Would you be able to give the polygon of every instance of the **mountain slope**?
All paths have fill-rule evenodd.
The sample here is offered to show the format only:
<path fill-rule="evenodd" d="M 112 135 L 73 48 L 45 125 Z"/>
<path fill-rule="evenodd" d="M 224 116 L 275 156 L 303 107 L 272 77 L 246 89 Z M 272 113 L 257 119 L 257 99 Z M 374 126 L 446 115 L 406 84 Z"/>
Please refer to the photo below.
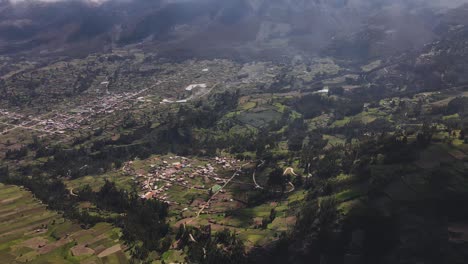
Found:
<path fill-rule="evenodd" d="M 243 54 L 278 56 L 313 55 L 327 48 L 333 55 L 348 56 L 352 53 L 356 57 L 371 57 L 419 47 L 436 37 L 441 32 L 434 29 L 443 10 L 417 0 L 405 1 L 395 1 L 383 0 L 370 3 L 358 0 L 338 1 L 247 0 L 160 1 L 136 0 L 132 1 L 109 1 L 101 4 L 79 1 L 48 2 L 32 1 L 12 3 L 4 1 L 0 4 L 0 52 L 4 54 L 35 51 L 45 54 L 68 54 L 73 51 L 78 54 L 86 54 L 90 52 L 108 50 L 114 47 L 132 44 L 143 43 L 147 46 L 169 52 L 185 52 L 187 57 L 202 55 L 212 56 L 212 53 Z"/>

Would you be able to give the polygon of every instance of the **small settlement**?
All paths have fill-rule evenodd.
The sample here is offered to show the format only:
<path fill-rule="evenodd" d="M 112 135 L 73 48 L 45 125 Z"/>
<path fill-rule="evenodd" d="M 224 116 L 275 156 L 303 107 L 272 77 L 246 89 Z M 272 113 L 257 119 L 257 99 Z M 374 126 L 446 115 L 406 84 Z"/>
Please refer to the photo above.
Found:
<path fill-rule="evenodd" d="M 223 157 L 218 157 L 209 160 L 203 164 L 195 164 L 195 161 L 187 157 L 175 156 L 170 156 L 165 158 L 161 157 L 152 158 L 149 170 L 135 170 L 133 167 L 133 161 L 126 162 L 122 168 L 124 174 L 133 176 L 134 181 L 138 183 L 141 189 L 141 197 L 145 199 L 157 198 L 170 204 L 179 204 L 171 199 L 168 193 L 173 186 L 179 186 L 185 189 L 196 189 L 202 191 L 215 193 L 216 191 L 225 192 L 219 186 L 226 183 L 228 179 L 219 175 L 217 170 L 222 169 L 225 171 L 235 171 L 236 168 L 240 161 L 235 159 Z"/>

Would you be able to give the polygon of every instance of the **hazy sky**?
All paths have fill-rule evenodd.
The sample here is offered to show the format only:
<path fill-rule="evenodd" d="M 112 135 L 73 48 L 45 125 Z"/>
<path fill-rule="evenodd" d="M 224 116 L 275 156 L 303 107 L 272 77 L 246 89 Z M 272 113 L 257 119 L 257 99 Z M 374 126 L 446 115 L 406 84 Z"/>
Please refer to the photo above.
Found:
<path fill-rule="evenodd" d="M 8 0 L 12 3 L 27 2 L 41 1 L 39 2 L 48 2 L 53 3 L 53 2 L 70 1 L 79 1 L 86 2 L 97 3 L 101 3 L 107 1 L 111 1 L 109 0 Z"/>
<path fill-rule="evenodd" d="M 468 2 L 468 0 L 383 0 L 387 2 L 387 4 L 406 5 L 404 4 L 409 3 L 414 6 L 420 4 L 421 6 L 426 5 L 430 5 L 434 7 L 453 8 L 461 5 Z M 19 3 L 39 1 L 43 2 L 47 2 L 54 3 L 52 2 L 71 1 L 80 1 L 92 3 L 96 4 L 103 3 L 109 1 L 134 1 L 132 0 L 5 0 L 14 3 Z M 348 4 L 351 6 L 359 6 L 362 4 L 369 4 L 374 0 L 348 0 Z M 302 2 L 315 1 L 313 0 L 282 0 L 286 3 L 293 5 L 297 1 Z M 164 0 L 167 2 L 177 2 L 200 1 L 204 0 Z M 271 0 L 247 0 L 253 2 L 267 2 Z M 337 0 L 321 0 L 324 2 L 330 1 L 331 2 Z M 230 0 L 233 1 L 240 1 L 238 0 Z"/>
<path fill-rule="evenodd" d="M 395 0 L 395 2 L 423 2 L 430 3 L 443 6 L 451 6 L 451 7 L 459 5 L 468 2 L 468 0 L 416 0 Z M 69 1 L 80 1 L 80 0 L 10 0 L 10 2 L 16 2 L 35 1 L 50 2 Z M 114 0 L 82 0 L 81 1 L 94 2 L 114 1 L 116 0 Z M 174 2 L 181 1 L 179 2 L 188 1 L 198 1 L 196 0 L 173 0 L 167 2 Z M 288 2 L 295 2 L 293 1 L 285 1 Z M 328 0 L 331 1 L 335 1 L 333 0 Z M 232 1 L 236 1 L 238 0 L 234 0 Z M 349 1 L 353 2 L 353 0 Z M 388 1 L 391 2 L 391 0 Z M 369 1 L 371 0 L 366 0 Z"/>

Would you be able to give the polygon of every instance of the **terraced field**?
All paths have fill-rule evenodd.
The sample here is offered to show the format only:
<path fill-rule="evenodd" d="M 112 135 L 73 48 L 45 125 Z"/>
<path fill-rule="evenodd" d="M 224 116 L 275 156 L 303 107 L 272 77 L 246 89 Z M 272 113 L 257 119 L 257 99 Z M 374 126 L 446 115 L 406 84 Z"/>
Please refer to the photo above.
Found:
<path fill-rule="evenodd" d="M 58 213 L 49 210 L 33 197 L 31 193 L 19 187 L 0 184 L 0 263 L 124 263 L 128 263 L 128 257 L 124 251 L 124 247 L 119 240 L 120 230 L 109 224 L 101 223 L 89 229 L 83 229 L 77 224 L 65 219 Z"/>

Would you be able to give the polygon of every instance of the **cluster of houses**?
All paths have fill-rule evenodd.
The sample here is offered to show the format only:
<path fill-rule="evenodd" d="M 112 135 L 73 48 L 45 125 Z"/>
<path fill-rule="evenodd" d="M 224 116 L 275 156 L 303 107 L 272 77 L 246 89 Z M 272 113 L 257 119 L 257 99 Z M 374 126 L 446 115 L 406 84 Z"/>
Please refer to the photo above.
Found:
<path fill-rule="evenodd" d="M 70 111 L 65 113 L 56 111 L 47 114 L 41 117 L 28 116 L 0 109 L 0 117 L 5 117 L 12 126 L 28 129 L 37 130 L 53 134 L 63 134 L 67 131 L 76 131 L 82 128 L 82 126 L 90 123 L 91 119 L 96 116 L 106 114 L 112 114 L 116 109 L 121 110 L 129 110 L 132 104 L 128 102 L 147 90 L 146 88 L 140 91 L 132 93 L 107 94 L 97 98 L 94 96 L 85 100 L 85 103 Z"/>
<path fill-rule="evenodd" d="M 132 161 L 125 163 L 122 169 L 127 175 L 134 175 L 133 179 L 140 185 L 142 193 L 140 198 L 147 199 L 156 198 L 171 204 L 178 204 L 174 201 L 171 201 L 168 192 L 173 186 L 179 186 L 188 189 L 196 189 L 208 192 L 218 186 L 226 183 L 227 179 L 220 177 L 217 173 L 217 168 L 221 167 L 227 170 L 233 168 L 238 161 L 230 158 L 221 158 L 217 157 L 205 164 L 201 165 L 194 165 L 191 159 L 178 156 L 172 157 L 151 159 L 152 163 L 148 171 L 142 170 L 134 170 Z"/>
<path fill-rule="evenodd" d="M 0 109 L 0 115 L 3 116 L 7 117 L 13 120 L 20 120 L 25 117 L 24 116 L 24 115 L 8 111 L 9 110 L 4 109 Z"/>
<path fill-rule="evenodd" d="M 39 121 L 36 125 L 43 127 L 44 130 L 57 133 L 62 134 L 67 130 L 76 130 L 80 128 L 79 121 L 76 117 L 65 114 L 63 114 L 55 113 L 55 114 L 50 117 L 50 118 Z"/>

